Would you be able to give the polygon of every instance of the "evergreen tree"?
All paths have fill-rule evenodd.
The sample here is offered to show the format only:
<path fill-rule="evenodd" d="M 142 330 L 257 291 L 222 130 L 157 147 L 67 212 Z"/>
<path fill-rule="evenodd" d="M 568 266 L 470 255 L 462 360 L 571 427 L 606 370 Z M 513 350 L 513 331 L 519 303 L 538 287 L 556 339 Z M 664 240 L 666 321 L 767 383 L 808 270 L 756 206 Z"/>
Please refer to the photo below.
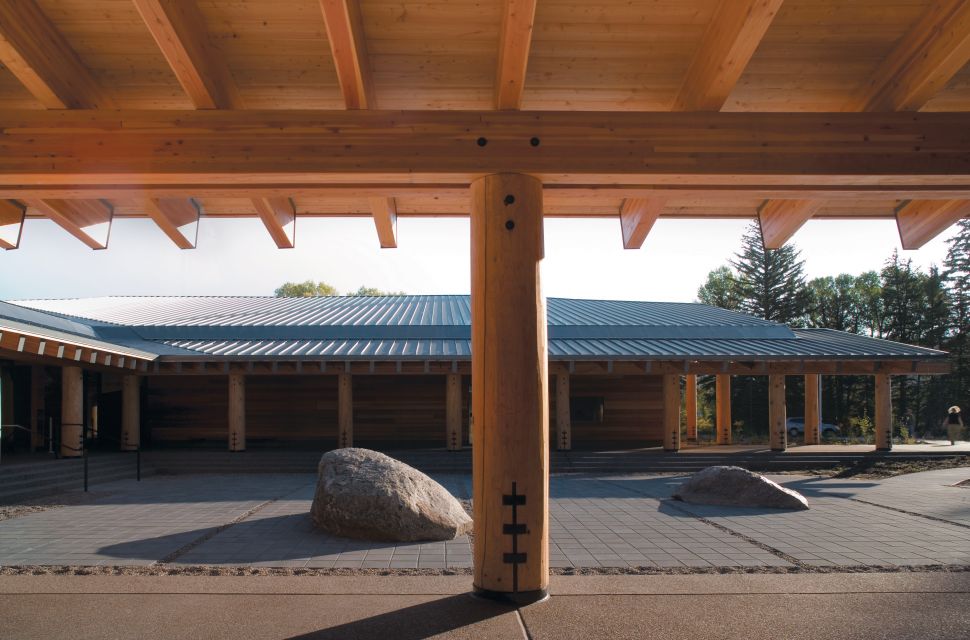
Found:
<path fill-rule="evenodd" d="M 860 326 L 860 332 L 864 332 L 873 337 L 883 338 L 886 332 L 886 317 L 883 298 L 882 285 L 879 274 L 874 271 L 867 271 L 855 278 L 855 295 L 858 305 L 858 322 Z"/>
<path fill-rule="evenodd" d="M 698 290 L 697 295 L 699 302 L 725 309 L 739 310 L 738 286 L 737 279 L 729 267 L 723 266 L 708 273 L 706 282 Z"/>
<path fill-rule="evenodd" d="M 742 238 L 742 249 L 731 262 L 737 273 L 737 287 L 740 310 L 773 321 L 799 326 L 804 325 L 808 296 L 806 290 L 804 271 L 804 261 L 800 259 L 800 253 L 790 244 L 776 250 L 768 250 L 764 248 L 760 227 L 754 223 Z"/>
<path fill-rule="evenodd" d="M 855 277 L 850 274 L 841 274 L 834 278 L 830 276 L 815 278 L 808 283 L 808 309 L 807 313 L 808 323 L 810 327 L 828 328 L 860 334 L 861 327 L 859 310 L 861 303 Z"/>
<path fill-rule="evenodd" d="M 945 279 L 950 305 L 950 335 L 945 347 L 950 351 L 953 364 L 953 384 L 950 392 L 965 403 L 970 391 L 970 335 L 970 220 L 960 220 L 957 233 L 947 241 L 949 248 L 944 263 L 943 275 Z"/>

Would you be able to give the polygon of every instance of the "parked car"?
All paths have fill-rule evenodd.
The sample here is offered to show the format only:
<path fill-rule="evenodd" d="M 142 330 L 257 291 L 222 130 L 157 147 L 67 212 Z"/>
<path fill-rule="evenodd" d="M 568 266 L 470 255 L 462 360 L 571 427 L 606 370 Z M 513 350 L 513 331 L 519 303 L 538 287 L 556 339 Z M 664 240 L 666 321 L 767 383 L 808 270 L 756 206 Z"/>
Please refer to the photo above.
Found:
<path fill-rule="evenodd" d="M 791 417 L 787 419 L 786 424 L 789 436 L 793 438 L 804 436 L 804 417 Z M 841 436 L 841 431 L 839 427 L 835 425 L 827 423 L 821 423 L 819 428 L 822 439 L 835 438 Z"/>

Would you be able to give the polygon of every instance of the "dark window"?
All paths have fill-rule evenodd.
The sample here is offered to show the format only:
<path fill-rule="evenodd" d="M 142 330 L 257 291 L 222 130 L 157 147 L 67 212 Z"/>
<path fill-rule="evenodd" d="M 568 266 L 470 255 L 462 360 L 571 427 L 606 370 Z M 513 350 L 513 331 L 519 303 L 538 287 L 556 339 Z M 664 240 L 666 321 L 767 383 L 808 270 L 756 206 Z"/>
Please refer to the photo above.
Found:
<path fill-rule="evenodd" d="M 572 397 L 570 400 L 570 413 L 572 422 L 581 423 L 601 423 L 603 420 L 604 406 L 604 397 Z"/>

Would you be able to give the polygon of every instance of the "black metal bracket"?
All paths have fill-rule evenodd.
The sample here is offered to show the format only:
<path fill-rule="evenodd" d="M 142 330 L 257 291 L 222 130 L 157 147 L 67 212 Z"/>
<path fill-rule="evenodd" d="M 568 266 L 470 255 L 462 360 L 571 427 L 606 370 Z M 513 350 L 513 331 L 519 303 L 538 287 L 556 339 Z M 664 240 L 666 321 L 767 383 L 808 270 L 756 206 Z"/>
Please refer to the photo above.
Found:
<path fill-rule="evenodd" d="M 511 506 L 511 523 L 503 523 L 503 534 L 512 536 L 512 552 L 503 554 L 503 562 L 512 565 L 513 577 L 513 593 L 518 593 L 518 565 L 527 562 L 527 553 L 518 551 L 518 535 L 528 535 L 527 525 L 518 522 L 517 507 L 526 505 L 526 496 L 517 493 L 517 483 L 513 481 L 511 494 L 503 494 L 502 499 L 503 506 Z"/>

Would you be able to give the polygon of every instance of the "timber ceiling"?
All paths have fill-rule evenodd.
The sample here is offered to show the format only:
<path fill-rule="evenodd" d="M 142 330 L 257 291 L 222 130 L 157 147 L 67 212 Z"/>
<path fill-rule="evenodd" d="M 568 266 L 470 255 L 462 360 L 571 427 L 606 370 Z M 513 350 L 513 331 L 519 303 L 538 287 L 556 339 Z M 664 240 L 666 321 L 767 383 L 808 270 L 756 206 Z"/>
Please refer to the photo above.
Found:
<path fill-rule="evenodd" d="M 468 216 L 467 183 L 478 174 L 506 170 L 537 174 L 545 181 L 545 215 L 617 217 L 626 247 L 639 248 L 657 217 L 760 217 L 768 247 L 781 246 L 808 218 L 897 218 L 904 246 L 916 249 L 970 211 L 970 2 L 963 0 L 361 0 L 6 0 L 0 6 L 0 231 L 25 216 L 50 218 L 94 249 L 104 245 L 89 228 L 114 217 L 151 217 L 179 247 L 191 248 L 195 237 L 182 226 L 201 216 L 260 216 L 278 246 L 292 245 L 294 220 L 304 216 L 374 216 L 381 246 L 395 246 L 397 216 Z M 17 244 L 0 234 L 0 248 Z"/>

